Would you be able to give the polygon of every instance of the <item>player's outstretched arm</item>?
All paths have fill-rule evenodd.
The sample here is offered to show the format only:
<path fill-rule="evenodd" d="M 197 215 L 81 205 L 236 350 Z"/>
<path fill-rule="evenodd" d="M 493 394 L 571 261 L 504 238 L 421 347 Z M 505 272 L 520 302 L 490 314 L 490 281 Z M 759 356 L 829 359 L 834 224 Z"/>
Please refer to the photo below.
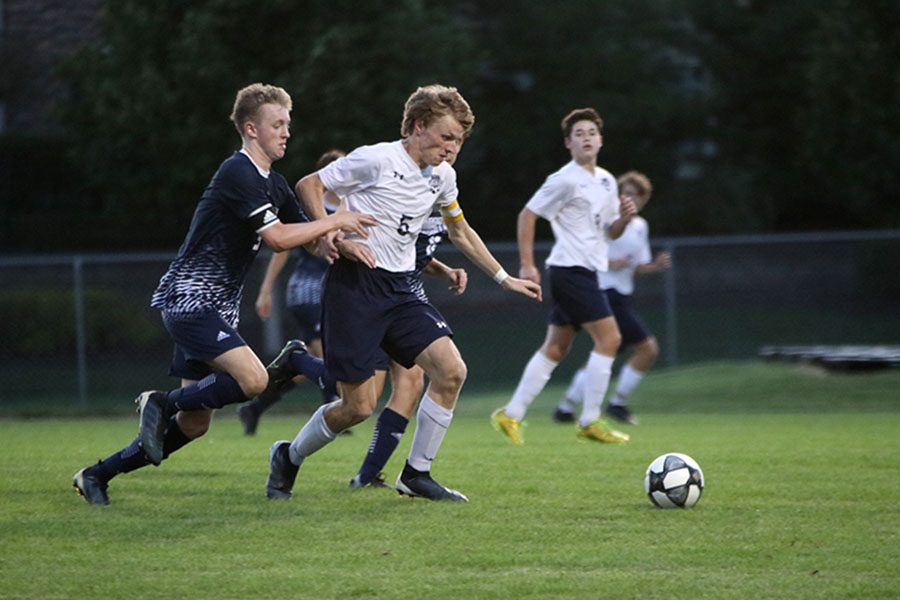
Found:
<path fill-rule="evenodd" d="M 459 220 L 446 223 L 451 242 L 468 258 L 479 268 L 498 282 L 504 289 L 519 293 L 540 302 L 542 298 L 540 285 L 534 282 L 509 276 L 487 248 L 476 231 L 469 226 L 464 217 Z"/>
<path fill-rule="evenodd" d="M 270 260 L 255 303 L 255 308 L 258 315 L 261 319 L 265 320 L 271 315 L 272 307 L 272 294 L 275 281 L 282 270 L 288 259 L 288 252 L 274 252 Z"/>
<path fill-rule="evenodd" d="M 423 272 L 436 277 L 440 277 L 449 282 L 448 289 L 456 295 L 460 295 L 465 292 L 467 284 L 467 274 L 465 270 L 461 268 L 453 268 L 432 257 L 429 262 L 425 267 Z"/>
<path fill-rule="evenodd" d="M 538 215 L 526 207 L 520 211 L 517 221 L 517 239 L 520 261 L 519 277 L 540 284 L 540 272 L 535 264 L 533 252 L 533 245 L 537 219 Z"/>
<path fill-rule="evenodd" d="M 344 239 L 335 239 L 335 247 L 339 254 L 341 256 L 355 262 L 359 262 L 364 264 L 371 269 L 377 267 L 374 253 L 367 247 L 350 240 Z"/>
<path fill-rule="evenodd" d="M 612 240 L 618 239 L 621 236 L 629 222 L 637 215 L 637 209 L 631 197 L 622 195 L 620 198 L 620 214 L 619 218 L 607 227 L 607 236 Z"/>
<path fill-rule="evenodd" d="M 368 221 L 362 223 L 358 219 L 361 214 L 346 210 L 344 206 L 333 215 L 327 216 L 324 206 L 324 199 L 328 192 L 317 173 L 312 173 L 297 181 L 294 190 L 306 215 L 314 221 L 336 221 L 337 225 L 324 234 L 319 242 L 319 254 L 329 262 L 335 259 L 340 253 L 335 243 L 338 230 L 356 233 L 363 237 L 369 237 L 366 228 L 377 223 L 373 217 L 367 216 Z"/>
<path fill-rule="evenodd" d="M 282 223 L 278 221 L 260 232 L 261 239 L 274 251 L 280 252 L 304 245 L 326 234 L 340 230 L 356 233 L 363 237 L 368 237 L 367 228 L 378 223 L 374 217 L 351 211 L 346 211 L 328 216 L 306 223 Z"/>

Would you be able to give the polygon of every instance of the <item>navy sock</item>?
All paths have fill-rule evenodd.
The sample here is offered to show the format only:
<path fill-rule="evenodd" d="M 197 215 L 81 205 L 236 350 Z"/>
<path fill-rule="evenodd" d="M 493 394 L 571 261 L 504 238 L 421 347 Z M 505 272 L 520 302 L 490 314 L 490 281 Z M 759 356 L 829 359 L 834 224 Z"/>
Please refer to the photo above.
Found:
<path fill-rule="evenodd" d="M 341 398 L 334 392 L 328 390 L 322 389 L 321 392 L 322 404 L 328 404 Z"/>
<path fill-rule="evenodd" d="M 187 437 L 178 425 L 176 415 L 169 418 L 169 424 L 164 438 L 163 451 L 163 458 L 164 460 L 173 453 L 192 441 L 192 438 Z"/>
<path fill-rule="evenodd" d="M 220 408 L 233 403 L 242 402 L 248 399 L 235 379 L 227 373 L 214 373 L 191 385 L 173 390 L 168 393 L 168 407 L 170 412 Z"/>
<path fill-rule="evenodd" d="M 359 479 L 363 484 L 371 482 L 383 469 L 398 445 L 401 438 L 408 424 L 409 420 L 389 408 L 385 408 L 378 417 L 368 451 L 363 463 L 359 470 Z"/>
<path fill-rule="evenodd" d="M 323 360 L 306 352 L 293 352 L 290 356 L 290 364 L 297 372 L 316 384 L 325 392 L 333 396 L 337 396 L 337 390 L 336 381 L 329 373 Z"/>
<path fill-rule="evenodd" d="M 127 446 L 91 467 L 91 473 L 99 479 L 107 482 L 117 475 L 133 471 L 150 464 L 144 455 L 141 449 L 138 436 Z M 165 435 L 163 459 L 179 449 L 191 441 L 177 425 L 176 417 L 172 416 L 169 421 L 169 425 Z"/>
<path fill-rule="evenodd" d="M 127 473 L 143 467 L 150 464 L 144 455 L 140 445 L 140 437 L 138 436 L 125 447 L 101 461 L 96 465 L 91 468 L 91 473 L 102 481 L 108 481 L 120 473 Z"/>

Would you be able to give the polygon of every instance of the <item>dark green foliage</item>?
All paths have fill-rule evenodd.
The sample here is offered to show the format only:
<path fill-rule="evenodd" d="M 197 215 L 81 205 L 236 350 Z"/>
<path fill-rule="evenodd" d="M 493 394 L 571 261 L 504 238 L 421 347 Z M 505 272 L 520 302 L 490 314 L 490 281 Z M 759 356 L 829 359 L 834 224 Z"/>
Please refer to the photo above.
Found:
<path fill-rule="evenodd" d="M 0 293 L 0 312 L 5 318 L 0 320 L 0 339 L 5 340 L 1 354 L 11 360 L 52 360 L 59 356 L 71 356 L 76 344 L 74 295 L 68 291 L 36 290 L 11 290 Z M 140 350 L 151 344 L 158 343 L 164 333 L 158 322 L 136 317 L 134 310 L 126 307 L 127 300 L 118 292 L 110 290 L 92 289 L 84 293 L 85 319 L 85 343 L 92 353 L 99 355 Z"/>
<path fill-rule="evenodd" d="M 218 163 L 240 143 L 227 118 L 237 88 L 257 80 L 283 85 L 294 97 L 293 138 L 278 168 L 292 182 L 311 170 L 315 158 L 328 147 L 351 147 L 398 137 L 403 101 L 417 85 L 438 81 L 459 87 L 474 108 L 477 125 L 458 162 L 461 196 L 468 218 L 487 240 L 515 237 L 515 215 L 547 175 L 567 160 L 558 121 L 571 107 L 596 106 L 606 121 L 600 163 L 615 174 L 634 167 L 649 174 L 658 191 L 646 212 L 657 235 L 900 227 L 900 205 L 892 201 L 900 182 L 900 42 L 900 9 L 891 1 L 670 0 L 648 3 L 534 2 L 503 0 L 496 2 L 289 2 L 285 0 L 203 0 L 196 2 L 123 0 L 108 3 L 101 43 L 85 48 L 66 63 L 62 72 L 72 91 L 62 106 L 68 136 L 53 142 L 53 158 L 30 155 L 29 169 L 2 169 L 11 182 L 0 198 L 10 248 L 26 250 L 35 246 L 22 231 L 35 216 L 34 205 L 57 204 L 44 220 L 54 233 L 46 242 L 56 248 L 173 248 L 181 241 L 195 203 Z M 48 180 L 30 188 L 29 176 L 40 168 Z M 49 182 L 65 182 L 65 203 L 56 203 L 57 188 Z M 0 167 L 19 164 L 0 152 Z M 37 198 L 15 196 L 24 187 Z M 56 158 L 65 147 L 70 163 Z"/>
<path fill-rule="evenodd" d="M 474 64 L 466 31 L 444 11 L 424 2 L 308 3 L 244 0 L 211 0 L 187 4 L 175 1 L 151 3 L 131 0 L 109 3 L 103 47 L 86 48 L 67 65 L 66 74 L 75 87 L 75 100 L 64 107 L 67 120 L 74 134 L 72 156 L 104 199 L 95 217 L 102 223 L 116 222 L 122 227 L 111 246 L 170 247 L 177 244 L 186 230 L 194 205 L 217 165 L 241 143 L 228 117 L 236 90 L 257 80 L 282 86 L 294 97 L 293 134 L 288 157 L 276 166 L 292 182 L 311 170 L 316 157 L 330 146 L 350 148 L 376 140 L 398 138 L 403 101 L 416 86 L 440 80 L 464 88 Z"/>

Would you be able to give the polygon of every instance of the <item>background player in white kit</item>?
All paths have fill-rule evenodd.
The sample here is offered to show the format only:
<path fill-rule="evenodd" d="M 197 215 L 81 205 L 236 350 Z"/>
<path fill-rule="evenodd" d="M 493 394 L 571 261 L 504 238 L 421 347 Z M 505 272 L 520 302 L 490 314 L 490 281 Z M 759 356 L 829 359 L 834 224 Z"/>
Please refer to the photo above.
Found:
<path fill-rule="evenodd" d="M 642 217 L 636 216 L 626 227 L 622 235 L 609 245 L 609 270 L 598 274 L 601 287 L 606 294 L 622 336 L 622 347 L 631 346 L 634 355 L 620 371 L 615 391 L 609 398 L 605 414 L 619 421 L 636 425 L 639 421 L 628 408 L 628 399 L 638 386 L 647 370 L 653 365 L 659 354 L 658 342 L 632 305 L 631 297 L 634 290 L 634 276 L 664 272 L 671 266 L 671 255 L 667 252 L 660 252 L 652 257 L 649 239 L 649 225 Z M 643 173 L 630 171 L 618 177 L 620 196 L 631 197 L 638 213 L 645 207 L 652 194 L 652 183 Z M 574 422 L 574 409 L 584 400 L 584 368 L 577 371 L 563 399 L 554 413 L 554 419 L 560 422 Z"/>
<path fill-rule="evenodd" d="M 435 208 L 441 211 L 452 243 L 481 270 L 492 276 L 505 289 L 539 300 L 542 294 L 538 284 L 508 276 L 464 218 L 457 199 L 456 173 L 451 165 L 475 121 L 468 104 L 455 88 L 432 84 L 413 93 L 406 102 L 401 128 L 402 140 L 361 147 L 317 172 L 304 177 L 296 186 L 307 214 L 314 219 L 325 217 L 320 198 L 328 189 L 346 201 L 352 211 L 366 206 L 378 220 L 366 239 L 356 239 L 328 269 L 323 296 L 323 335 L 326 366 L 340 383 L 342 399 L 320 408 L 292 441 L 276 441 L 270 452 L 270 471 L 265 490 L 269 498 L 289 498 L 300 465 L 307 457 L 333 440 L 335 434 L 370 417 L 378 400 L 372 369 L 380 348 L 404 367 L 420 365 L 430 380 L 417 412 L 417 423 L 408 460 L 396 483 L 399 492 L 436 500 L 468 501 L 464 495 L 441 485 L 430 477 L 431 466 L 449 426 L 458 395 L 466 376 L 466 366 L 450 336 L 452 332 L 439 311 L 416 295 L 408 275 L 415 263 L 415 241 L 426 219 Z"/>
<path fill-rule="evenodd" d="M 543 389 L 556 366 L 568 353 L 579 329 L 586 329 L 594 343 L 586 368 L 584 405 L 578 424 L 577 434 L 586 439 L 602 442 L 623 442 L 629 440 L 627 435 L 611 429 L 600 418 L 600 408 L 610 377 L 611 369 L 620 341 L 620 334 L 605 295 L 599 287 L 596 273 L 607 269 L 608 240 L 618 238 L 636 212 L 631 199 L 619 199 L 615 178 L 607 171 L 597 166 L 597 155 L 602 144 L 602 120 L 593 108 L 571 110 L 561 121 L 565 144 L 573 160 L 548 177 L 520 213 L 518 220 L 518 241 L 520 257 L 520 277 L 540 282 L 540 273 L 534 263 L 533 248 L 535 226 L 538 216 L 548 219 L 556 241 L 546 262 L 553 306 L 545 341 L 528 363 L 510 401 L 491 415 L 492 424 L 518 446 L 524 443 L 520 425 L 530 404 Z"/>

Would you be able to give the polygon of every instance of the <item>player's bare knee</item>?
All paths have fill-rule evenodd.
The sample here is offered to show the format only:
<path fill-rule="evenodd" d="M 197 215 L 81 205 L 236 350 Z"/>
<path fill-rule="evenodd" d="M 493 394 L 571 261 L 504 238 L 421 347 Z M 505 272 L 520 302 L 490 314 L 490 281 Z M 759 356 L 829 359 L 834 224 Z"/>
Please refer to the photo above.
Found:
<path fill-rule="evenodd" d="M 356 404 L 358 405 L 349 406 L 345 414 L 346 417 L 354 424 L 362 422 L 368 419 L 374 413 L 374 406 L 370 406 L 366 404 Z"/>
<path fill-rule="evenodd" d="M 621 344 L 622 339 L 620 333 L 616 333 L 605 336 L 599 343 L 595 345 L 595 349 L 598 353 L 610 356 L 614 356 L 617 352 Z"/>
<path fill-rule="evenodd" d="M 457 391 L 462 388 L 467 376 L 467 367 L 464 361 L 458 360 L 444 367 L 440 374 L 439 381 L 435 382 L 440 388 L 450 391 Z"/>
<path fill-rule="evenodd" d="M 269 379 L 267 371 L 263 369 L 261 370 L 255 370 L 251 373 L 242 377 L 242 379 L 238 382 L 243 392 L 248 398 L 252 398 L 262 393 L 267 387 Z"/>

